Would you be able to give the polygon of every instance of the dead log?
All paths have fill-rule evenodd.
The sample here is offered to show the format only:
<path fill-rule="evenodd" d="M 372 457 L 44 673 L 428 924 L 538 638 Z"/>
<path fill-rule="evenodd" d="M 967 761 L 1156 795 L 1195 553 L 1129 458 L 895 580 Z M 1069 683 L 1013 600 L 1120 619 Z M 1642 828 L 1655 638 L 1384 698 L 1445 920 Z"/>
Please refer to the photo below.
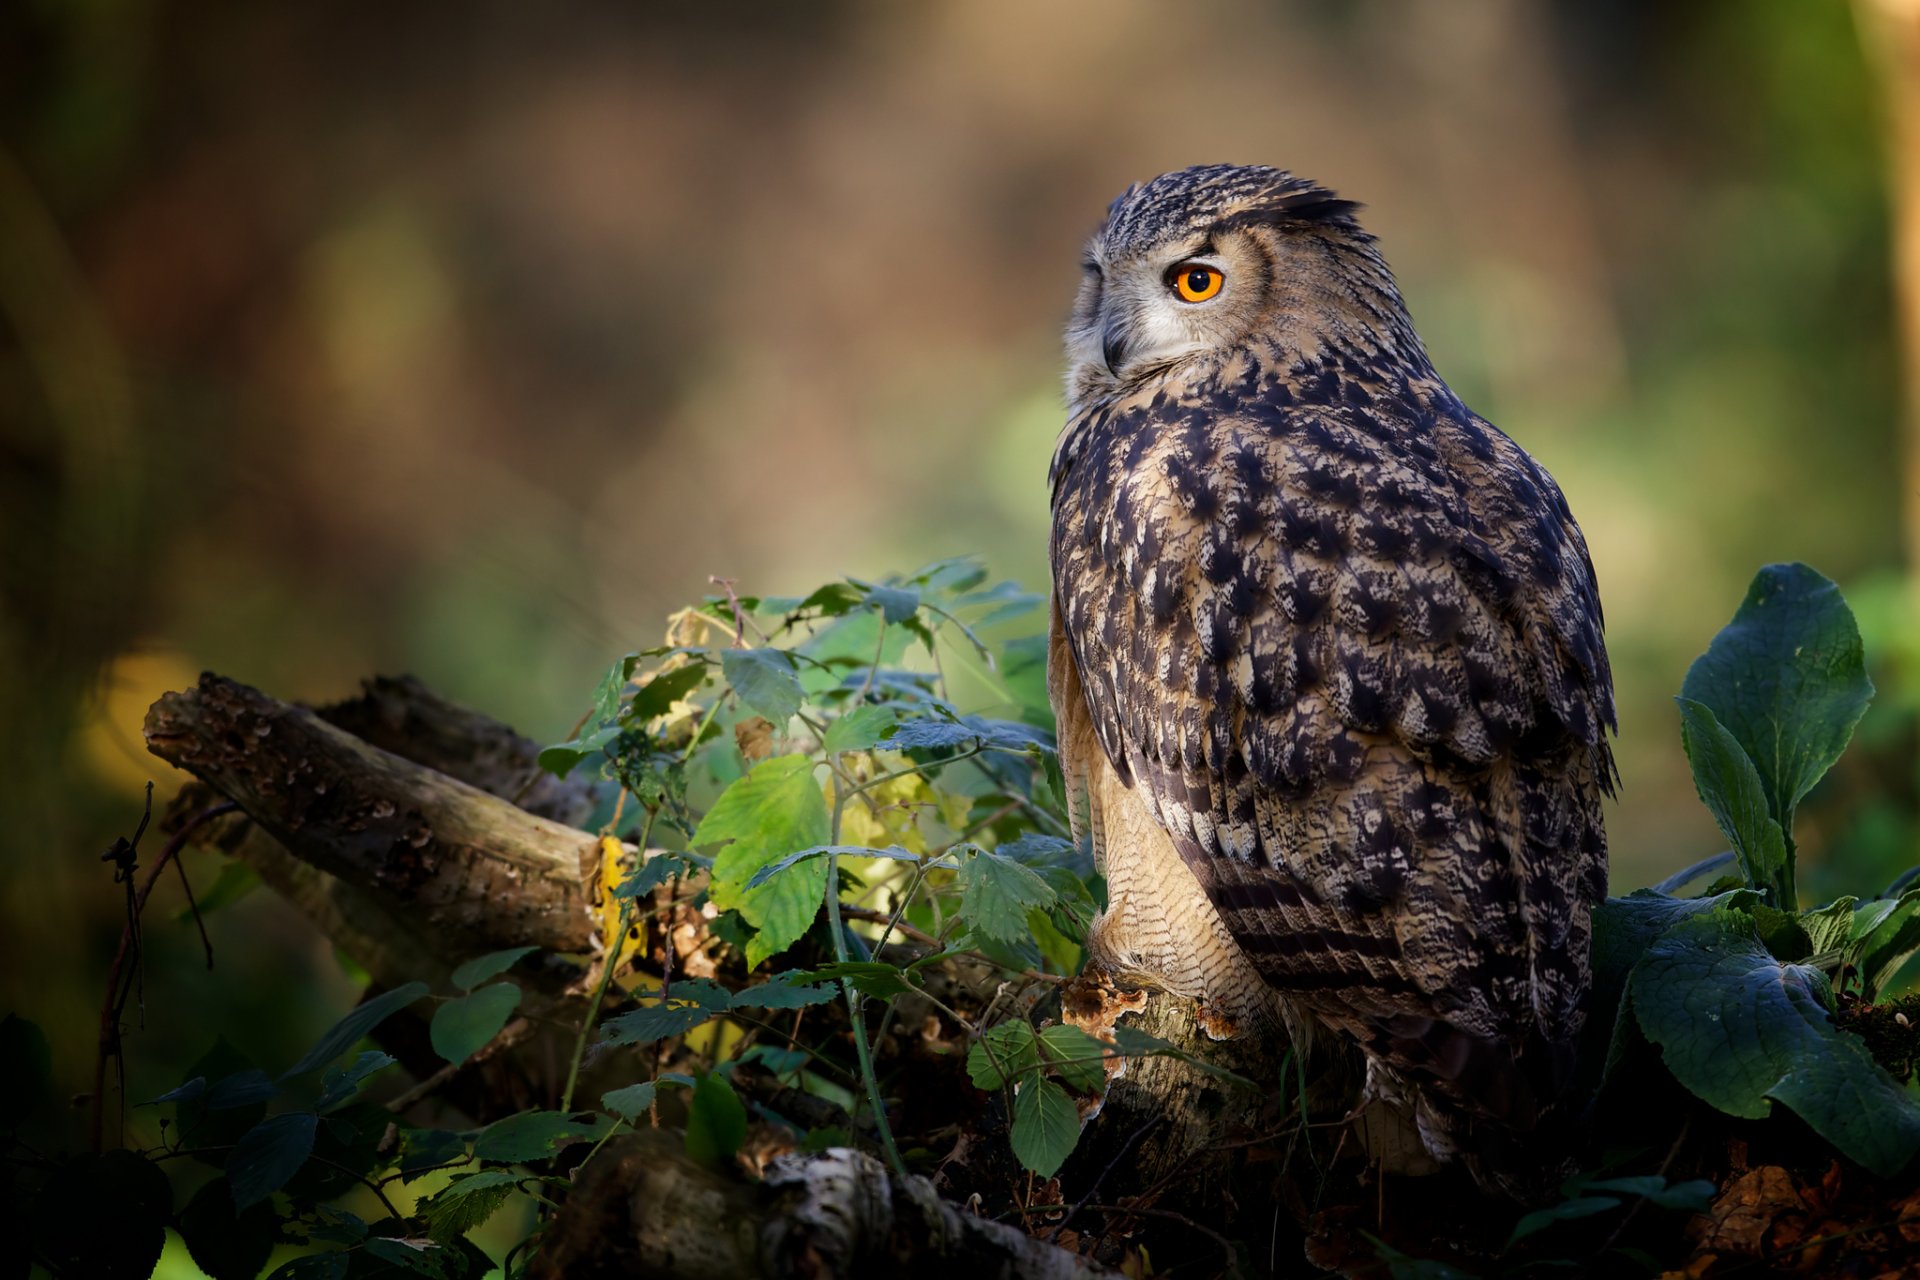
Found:
<path fill-rule="evenodd" d="M 1118 1275 L 1006 1224 L 973 1216 L 942 1200 L 924 1178 L 894 1179 L 880 1160 L 844 1148 L 773 1160 L 763 1181 L 752 1183 L 715 1172 L 685 1156 L 676 1135 L 653 1130 L 614 1142 L 581 1171 L 529 1274 L 531 1280 L 639 1280 L 648 1276 L 681 1280 L 734 1280 L 905 1275 L 962 1280 L 1085 1280 Z"/>
<path fill-rule="evenodd" d="M 400 912 L 432 951 L 458 958 L 493 948 L 531 944 L 562 953 L 590 951 L 595 933 L 586 885 L 598 859 L 594 837 L 360 740 L 307 709 L 289 706 L 237 682 L 208 673 L 193 690 L 163 696 L 148 713 L 145 736 L 150 751 L 198 777 L 232 800 L 296 857 L 375 897 L 390 912 Z"/>

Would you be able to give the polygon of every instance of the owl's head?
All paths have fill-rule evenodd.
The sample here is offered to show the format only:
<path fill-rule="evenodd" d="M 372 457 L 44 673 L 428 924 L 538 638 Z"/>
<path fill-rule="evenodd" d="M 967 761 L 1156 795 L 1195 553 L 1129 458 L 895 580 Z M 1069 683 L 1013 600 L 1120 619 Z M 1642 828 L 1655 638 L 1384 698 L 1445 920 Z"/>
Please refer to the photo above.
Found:
<path fill-rule="evenodd" d="M 1176 171 L 1132 187 L 1116 199 L 1083 254 L 1083 278 L 1066 335 L 1069 400 L 1079 407 L 1186 364 L 1214 367 L 1238 352 L 1314 358 L 1332 344 L 1426 361 L 1385 262 L 1355 217 L 1357 205 L 1285 171 L 1262 166 L 1210 165 Z"/>

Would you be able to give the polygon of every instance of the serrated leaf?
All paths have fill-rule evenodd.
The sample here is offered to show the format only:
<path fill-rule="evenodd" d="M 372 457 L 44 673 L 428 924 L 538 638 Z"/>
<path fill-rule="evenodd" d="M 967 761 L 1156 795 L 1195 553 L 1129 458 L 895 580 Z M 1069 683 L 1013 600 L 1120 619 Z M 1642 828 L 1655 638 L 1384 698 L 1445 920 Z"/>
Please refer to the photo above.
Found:
<path fill-rule="evenodd" d="M 1760 570 L 1735 616 L 1690 668 L 1681 688 L 1683 697 L 1706 705 L 1743 748 L 1763 782 L 1771 815 L 1790 836 L 1794 808 L 1844 750 L 1873 693 L 1856 624 L 1836 585 L 1804 564 L 1775 564 Z"/>
<path fill-rule="evenodd" d="M 658 1088 L 652 1081 L 637 1083 L 604 1093 L 601 1098 L 602 1106 L 630 1122 L 652 1107 Z"/>
<path fill-rule="evenodd" d="M 684 700 L 701 687 L 710 672 L 707 664 L 694 660 L 682 666 L 656 673 L 635 691 L 623 718 L 630 723 L 642 724 L 669 713 L 674 703 Z"/>
<path fill-rule="evenodd" d="M 732 999 L 726 989 L 707 979 L 682 979 L 671 984 L 668 999 L 609 1019 L 603 1024 L 602 1033 L 606 1042 L 616 1044 L 646 1043 L 679 1036 L 723 1013 L 731 1007 Z"/>
<path fill-rule="evenodd" d="M 770 721 L 777 731 L 783 729 L 801 707 L 804 697 L 792 659 L 782 650 L 771 648 L 728 650 L 721 655 L 723 672 L 729 684 L 745 704 Z"/>
<path fill-rule="evenodd" d="M 388 1017 L 428 994 L 426 983 L 411 982 L 365 1001 L 327 1031 L 302 1059 L 279 1078 L 284 1081 L 331 1062 Z"/>
<path fill-rule="evenodd" d="M 864 845 L 843 844 L 839 845 L 821 845 L 799 850 L 761 868 L 748 880 L 747 889 L 754 889 L 799 863 L 833 854 L 921 863 L 931 867 L 954 868 L 955 864 L 949 859 L 930 859 L 898 846 L 880 848 Z"/>
<path fill-rule="evenodd" d="M 807 970 L 791 971 L 782 976 L 793 982 L 844 981 L 867 996 L 883 999 L 911 992 L 916 989 L 906 981 L 901 971 L 893 965 L 876 961 L 848 961 L 831 963 Z"/>
<path fill-rule="evenodd" d="M 607 1117 L 582 1113 L 532 1111 L 506 1117 L 487 1127 L 476 1139 L 474 1149 L 476 1158 L 491 1163 L 515 1164 L 528 1163 L 544 1159 L 577 1142 L 598 1141 L 614 1122 Z"/>
<path fill-rule="evenodd" d="M 1046 1027 L 1039 1032 L 1039 1040 L 1049 1067 L 1056 1071 L 1067 1084 L 1084 1092 L 1099 1092 L 1106 1083 L 1104 1059 L 1110 1051 L 1104 1043 L 1077 1027 L 1062 1024 Z"/>
<path fill-rule="evenodd" d="M 695 864 L 684 855 L 671 851 L 656 851 L 627 873 L 611 891 L 614 899 L 640 898 L 677 875 L 685 875 L 696 869 Z"/>
<path fill-rule="evenodd" d="M 958 881 L 961 889 L 960 917 L 973 931 L 1011 946 L 1031 939 L 1026 920 L 1030 911 L 1053 905 L 1056 892 L 1040 875 L 1017 861 L 979 850 L 963 863 Z"/>
<path fill-rule="evenodd" d="M 891 625 L 905 623 L 914 617 L 920 605 L 920 593 L 913 589 L 866 584 L 855 580 L 850 580 L 863 591 L 864 602 L 879 609 L 886 624 Z"/>
<path fill-rule="evenodd" d="M 1862 1040 L 1833 1026 L 1829 1016 L 1827 983 L 1816 968 L 1777 961 L 1763 946 L 1753 919 L 1742 912 L 1715 910 L 1680 921 L 1654 942 L 1630 979 L 1632 1005 L 1644 1035 L 1659 1048 L 1673 1076 L 1697 1096 L 1726 1113 L 1751 1119 L 1768 1115 L 1773 1099 L 1785 1104 L 1846 1155 L 1883 1177 L 1897 1173 L 1920 1148 L 1920 1105 L 1875 1062 Z"/>
<path fill-rule="evenodd" d="M 264 1072 L 254 1067 L 224 1077 L 208 1086 L 205 1095 L 205 1104 L 208 1110 L 220 1111 L 237 1109 L 268 1101 L 279 1092 L 279 1086 Z"/>
<path fill-rule="evenodd" d="M 539 946 L 522 946 L 497 951 L 469 960 L 454 970 L 451 976 L 452 985 L 464 991 L 469 991 L 512 968 L 519 960 L 540 950 Z"/>
<path fill-rule="evenodd" d="M 774 879 L 751 889 L 746 885 L 756 871 L 790 853 L 829 842 L 831 826 L 824 797 L 814 781 L 812 760 L 797 754 L 765 760 L 721 793 L 692 837 L 695 846 L 730 841 L 714 858 L 709 894 L 716 908 L 735 910 L 758 930 L 749 943 L 747 958 L 750 968 L 793 944 L 807 931 L 822 908 L 826 883 L 825 864 L 817 860 L 800 864 Z"/>
<path fill-rule="evenodd" d="M 432 1198 L 421 1203 L 417 1212 L 425 1220 L 430 1237 L 442 1241 L 452 1241 L 481 1226 L 496 1212 L 512 1192 L 521 1175 L 504 1170 L 485 1170 L 458 1178 Z"/>
<path fill-rule="evenodd" d="M 1788 853 L 1781 823 L 1771 816 L 1765 784 L 1740 742 L 1718 721 L 1710 707 L 1683 697 L 1675 699 L 1682 717 L 1682 739 L 1698 794 L 1733 846 L 1748 885 L 1773 892 L 1784 907 L 1794 906 L 1784 899 Z"/>
<path fill-rule="evenodd" d="M 1041 1064 L 1037 1038 L 1032 1027 L 1024 1021 L 1014 1020 L 995 1025 L 982 1034 L 969 1048 L 967 1062 L 969 1077 L 977 1088 L 992 1090 L 1037 1071 Z"/>
<path fill-rule="evenodd" d="M 836 718 L 828 727 L 822 741 L 822 749 L 830 754 L 867 750 L 891 732 L 898 719 L 898 713 L 891 707 L 861 705 Z"/>
<path fill-rule="evenodd" d="M 521 989 L 512 982 L 501 982 L 484 987 L 465 996 L 442 1004 L 436 1010 L 431 1023 L 430 1038 L 434 1051 L 450 1063 L 457 1064 L 465 1061 L 492 1040 L 503 1028 L 521 1000 Z"/>
<path fill-rule="evenodd" d="M 1044 732 L 1019 722 L 969 716 L 956 720 L 929 718 L 909 721 L 897 726 L 890 736 L 876 744 L 879 749 L 900 751 L 951 749 L 977 745 L 1017 751 L 1035 747 L 1051 750 L 1052 741 Z"/>
<path fill-rule="evenodd" d="M 1080 1128 L 1078 1111 L 1072 1100 L 1058 1084 L 1043 1078 L 1029 1078 L 1021 1084 L 1016 1095 L 1010 1137 L 1013 1152 L 1022 1165 L 1044 1178 L 1051 1178 L 1072 1152 L 1078 1140 Z"/>
<path fill-rule="evenodd" d="M 798 983 L 783 975 L 767 982 L 749 987 L 733 994 L 732 1003 L 733 1008 L 793 1009 L 831 1002 L 837 994 L 833 987 L 820 983 Z"/>
<path fill-rule="evenodd" d="M 716 1072 L 697 1078 L 689 1106 L 684 1148 L 691 1158 L 711 1166 L 717 1166 L 729 1159 L 738 1151 L 746 1135 L 747 1121 L 745 1109 L 730 1084 Z"/>
<path fill-rule="evenodd" d="M 461 1134 L 446 1130 L 432 1129 L 402 1129 L 401 1134 L 402 1157 L 400 1167 L 403 1182 L 409 1182 L 430 1169 L 460 1161 L 467 1155 L 467 1141 Z"/>
<path fill-rule="evenodd" d="M 281 1187 L 299 1170 L 313 1150 L 319 1117 L 313 1112 L 300 1111 L 269 1117 L 243 1134 L 228 1156 L 226 1168 L 235 1211 L 243 1212 Z"/>

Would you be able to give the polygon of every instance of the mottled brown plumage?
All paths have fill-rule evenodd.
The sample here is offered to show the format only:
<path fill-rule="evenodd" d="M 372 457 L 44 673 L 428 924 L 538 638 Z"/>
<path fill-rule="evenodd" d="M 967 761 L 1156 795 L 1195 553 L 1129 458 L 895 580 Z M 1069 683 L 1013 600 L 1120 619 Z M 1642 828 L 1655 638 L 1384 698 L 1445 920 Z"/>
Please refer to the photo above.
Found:
<path fill-rule="evenodd" d="M 1432 368 L 1383 260 L 1346 201 L 1277 169 L 1211 166 L 1165 175 L 1118 198 L 1087 249 L 1085 282 L 1068 335 L 1070 415 L 1052 464 L 1054 623 L 1050 676 L 1066 772 L 1109 878 L 1111 905 L 1094 938 L 1094 959 L 1110 969 L 1202 998 L 1216 1013 L 1249 1028 L 1277 1013 L 1297 1034 L 1323 1026 L 1366 1052 L 1370 1093 L 1409 1114 L 1434 1155 L 1467 1155 L 1482 1179 L 1514 1190 L 1525 1177 L 1494 1171 L 1561 1102 L 1589 983 L 1590 911 L 1606 890 L 1601 796 L 1611 785 L 1612 694 L 1595 580 L 1582 537 L 1555 482 L 1522 449 L 1463 405 Z M 1184 302 L 1175 285 L 1210 286 L 1209 270 L 1225 279 L 1216 297 Z"/>

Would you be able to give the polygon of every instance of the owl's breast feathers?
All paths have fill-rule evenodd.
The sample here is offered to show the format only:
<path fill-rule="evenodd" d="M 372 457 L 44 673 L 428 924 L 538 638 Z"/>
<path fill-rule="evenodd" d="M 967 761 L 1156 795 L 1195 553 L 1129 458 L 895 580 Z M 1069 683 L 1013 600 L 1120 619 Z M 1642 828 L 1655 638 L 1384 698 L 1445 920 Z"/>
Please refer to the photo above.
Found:
<path fill-rule="evenodd" d="M 1354 1037 L 1378 1060 L 1475 1112 L 1524 1126 L 1563 1084 L 1589 978 L 1590 909 L 1605 893 L 1605 841 L 1599 804 L 1614 775 L 1606 734 L 1615 716 L 1597 592 L 1585 544 L 1556 485 L 1522 449 L 1467 409 L 1438 381 L 1305 363 L 1280 378 L 1244 358 L 1180 393 L 1148 387 L 1076 418 L 1055 457 L 1052 559 L 1057 606 L 1085 705 L 1102 760 L 1066 760 L 1070 777 L 1105 766 L 1142 794 L 1240 946 L 1279 996 Z"/>

